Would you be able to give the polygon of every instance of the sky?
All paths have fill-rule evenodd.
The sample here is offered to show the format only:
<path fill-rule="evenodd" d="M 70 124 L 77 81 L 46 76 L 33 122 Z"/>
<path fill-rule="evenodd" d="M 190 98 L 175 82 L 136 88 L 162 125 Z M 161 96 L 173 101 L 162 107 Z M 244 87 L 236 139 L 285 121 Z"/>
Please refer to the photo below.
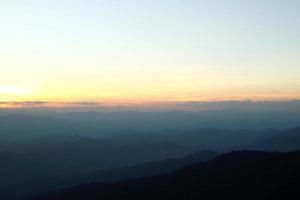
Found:
<path fill-rule="evenodd" d="M 210 101 L 239 100 L 249 99 L 256 100 L 287 100 L 300 99 L 300 0 L 294 0 L 135 0 L 0 0 L 0 102 L 24 102 L 35 101 L 68 102 L 102 102 L 109 103 Z"/>

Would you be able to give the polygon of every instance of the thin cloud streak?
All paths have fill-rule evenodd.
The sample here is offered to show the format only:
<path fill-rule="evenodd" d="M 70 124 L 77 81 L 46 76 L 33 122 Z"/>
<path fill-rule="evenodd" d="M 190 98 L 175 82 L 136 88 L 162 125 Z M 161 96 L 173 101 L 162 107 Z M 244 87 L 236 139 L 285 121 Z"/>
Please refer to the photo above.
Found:
<path fill-rule="evenodd" d="M 176 110 L 194 111 L 209 110 L 250 110 L 255 111 L 259 110 L 272 111 L 282 110 L 293 111 L 300 111 L 300 100 L 280 101 L 266 101 L 238 100 L 229 100 L 227 101 L 194 101 L 172 102 L 159 102 L 137 103 L 111 103 L 82 101 L 80 102 L 63 102 L 41 101 L 32 101 L 14 102 L 10 102 L 0 101 L 0 108 L 5 109 L 14 109 L 41 108 L 58 109 L 65 110 L 63 109 L 84 110 L 107 111 L 126 111 L 130 110 L 145 111 L 153 111 Z"/>

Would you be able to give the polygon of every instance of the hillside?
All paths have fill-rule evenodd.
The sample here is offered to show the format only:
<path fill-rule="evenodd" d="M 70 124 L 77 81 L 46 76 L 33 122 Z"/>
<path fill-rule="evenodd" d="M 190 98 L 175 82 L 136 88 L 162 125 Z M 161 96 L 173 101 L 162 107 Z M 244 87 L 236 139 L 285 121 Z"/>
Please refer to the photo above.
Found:
<path fill-rule="evenodd" d="M 95 182 L 114 181 L 130 179 L 137 178 L 142 178 L 147 176 L 151 176 L 174 171 L 180 168 L 190 164 L 196 163 L 200 161 L 204 161 L 212 159 L 218 155 L 218 153 L 213 151 L 201 151 L 179 158 L 167 159 L 163 160 L 148 162 L 141 164 L 126 167 L 109 169 L 99 170 L 84 174 L 69 176 L 48 177 L 41 179 L 36 179 L 22 183 L 7 187 L 0 191 L 1 195 L 0 196 L 1 198 L 10 199 L 19 199 L 34 194 L 38 194 L 43 192 L 54 191 L 74 186 L 81 184 Z"/>
<path fill-rule="evenodd" d="M 32 198 L 36 200 L 58 200 L 62 199 L 66 200 L 70 199 L 74 200 L 85 199 L 93 200 L 94 199 L 108 199 L 112 200 L 117 199 L 143 200 L 158 199 L 241 199 L 289 199 L 294 195 L 298 194 L 300 187 L 300 152 L 282 153 L 272 153 L 249 151 L 242 151 L 238 152 L 234 152 L 222 155 L 213 160 L 205 162 L 201 162 L 184 168 L 173 173 L 168 173 L 163 175 L 139 179 L 108 183 L 96 183 L 78 186 L 61 192 L 56 194 Z"/>

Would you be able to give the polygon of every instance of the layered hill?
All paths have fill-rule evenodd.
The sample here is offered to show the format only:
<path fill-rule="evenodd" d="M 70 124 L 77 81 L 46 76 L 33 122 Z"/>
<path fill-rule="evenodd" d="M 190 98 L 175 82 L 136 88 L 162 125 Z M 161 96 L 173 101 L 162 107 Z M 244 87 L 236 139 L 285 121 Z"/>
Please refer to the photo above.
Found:
<path fill-rule="evenodd" d="M 277 152 L 272 153 L 251 151 L 239 151 L 222 155 L 210 161 L 197 163 L 183 168 L 175 172 L 146 178 L 115 182 L 105 183 L 94 183 L 82 185 L 68 189 L 58 193 L 35 197 L 32 199 L 45 200 L 66 200 L 70 199 L 75 200 L 87 199 L 91 200 L 95 199 L 114 200 L 118 199 L 127 200 L 180 199 L 244 199 L 291 199 L 297 195 L 300 188 L 300 152 L 281 153 Z"/>

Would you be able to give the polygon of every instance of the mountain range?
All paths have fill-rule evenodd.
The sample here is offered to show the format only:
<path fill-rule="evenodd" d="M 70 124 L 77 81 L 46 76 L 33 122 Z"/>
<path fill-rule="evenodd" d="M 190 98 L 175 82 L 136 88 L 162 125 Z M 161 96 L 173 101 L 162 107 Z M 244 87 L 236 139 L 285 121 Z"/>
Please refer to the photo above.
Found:
<path fill-rule="evenodd" d="M 212 160 L 204 162 L 199 162 L 185 167 L 173 172 L 151 177 L 114 182 L 104 183 L 90 183 L 67 189 L 57 193 L 33 197 L 32 200 L 94 200 L 99 199 L 112 200 L 131 199 L 129 200 L 178 199 L 192 200 L 197 199 L 238 199 L 249 200 L 257 199 L 261 200 L 270 199 L 295 199 L 298 195 L 300 187 L 300 152 L 291 152 L 287 153 L 273 152 L 241 151 L 224 154 Z"/>

